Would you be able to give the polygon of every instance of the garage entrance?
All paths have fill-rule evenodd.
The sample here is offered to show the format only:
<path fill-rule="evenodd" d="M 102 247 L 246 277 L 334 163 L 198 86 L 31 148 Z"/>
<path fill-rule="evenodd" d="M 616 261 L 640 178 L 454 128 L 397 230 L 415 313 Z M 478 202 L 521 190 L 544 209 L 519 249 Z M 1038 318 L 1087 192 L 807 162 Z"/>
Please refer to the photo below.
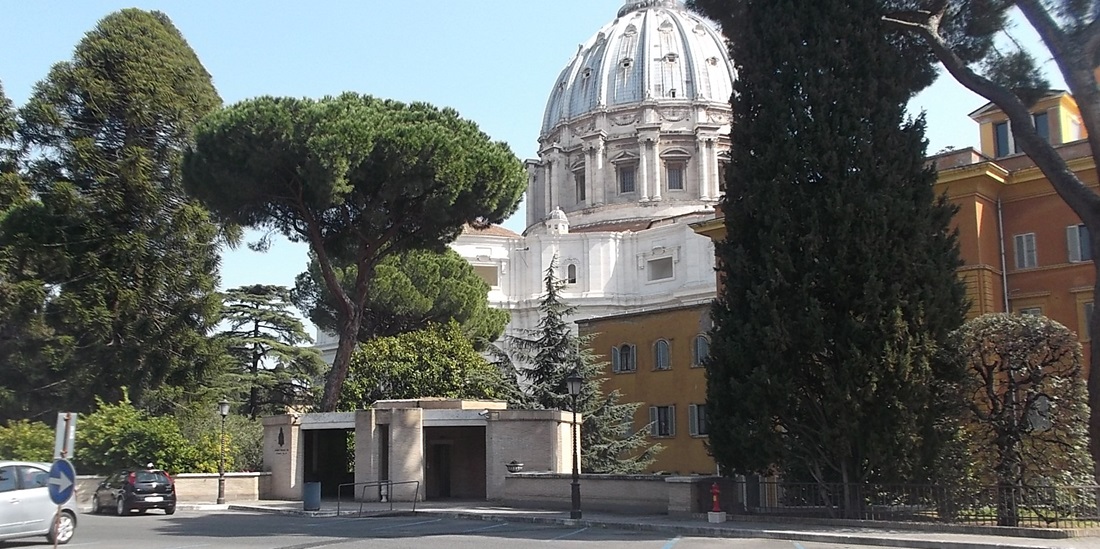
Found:
<path fill-rule="evenodd" d="M 454 499 L 471 499 L 486 500 L 486 439 L 484 426 L 454 426 L 450 427 L 424 427 L 425 449 L 425 495 L 427 500 Z"/>
<path fill-rule="evenodd" d="M 353 441 L 354 429 L 326 429 L 322 430 L 304 430 L 305 455 L 304 482 L 321 482 L 321 497 L 337 497 L 337 485 L 354 482 L 354 451 L 349 446 L 349 441 Z"/>

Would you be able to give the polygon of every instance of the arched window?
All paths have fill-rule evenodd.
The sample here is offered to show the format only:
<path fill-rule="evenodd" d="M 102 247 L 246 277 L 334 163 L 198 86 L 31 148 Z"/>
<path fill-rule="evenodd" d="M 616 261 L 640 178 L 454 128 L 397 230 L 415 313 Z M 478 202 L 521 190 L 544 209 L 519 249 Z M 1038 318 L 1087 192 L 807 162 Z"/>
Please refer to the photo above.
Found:
<path fill-rule="evenodd" d="M 654 344 L 655 370 L 666 370 L 670 369 L 670 354 L 669 343 L 667 340 L 661 339 Z"/>
<path fill-rule="evenodd" d="M 611 352 L 612 358 L 612 371 L 616 373 L 625 372 L 632 372 L 636 370 L 636 353 L 635 346 L 631 344 L 622 344 L 621 346 L 613 347 Z"/>
<path fill-rule="evenodd" d="M 699 335 L 694 338 L 693 347 L 693 354 L 692 367 L 702 367 L 704 362 L 709 355 L 709 340 L 703 335 Z"/>
<path fill-rule="evenodd" d="M 577 265 L 572 263 L 567 266 L 566 281 L 569 284 L 576 284 L 577 280 Z"/>

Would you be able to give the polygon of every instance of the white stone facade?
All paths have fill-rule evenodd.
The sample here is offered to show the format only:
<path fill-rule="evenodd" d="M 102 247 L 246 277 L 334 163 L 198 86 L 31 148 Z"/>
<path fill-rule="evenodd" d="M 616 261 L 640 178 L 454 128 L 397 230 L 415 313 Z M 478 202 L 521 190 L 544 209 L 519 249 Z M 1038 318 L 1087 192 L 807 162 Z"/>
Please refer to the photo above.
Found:
<path fill-rule="evenodd" d="M 708 302 L 715 294 L 713 242 L 694 233 L 687 224 L 711 217 L 721 192 L 722 165 L 727 157 L 733 70 L 723 39 L 711 23 L 689 11 L 678 0 L 628 0 L 614 19 L 583 44 L 564 68 L 550 94 L 542 125 L 538 159 L 528 160 L 527 227 L 522 236 L 499 230 L 466 232 L 451 246 L 472 263 L 491 284 L 490 303 L 512 313 L 508 332 L 534 327 L 538 320 L 537 304 L 544 291 L 543 274 L 557 256 L 559 277 L 568 282 L 562 297 L 577 309 L 574 320 Z"/>
<path fill-rule="evenodd" d="M 489 303 L 512 313 L 508 334 L 537 325 L 539 300 L 544 292 L 543 275 L 553 259 L 558 257 L 559 277 L 568 281 L 562 297 L 577 310 L 573 320 L 710 302 L 716 293 L 712 240 L 694 233 L 687 223 L 711 218 L 721 192 L 722 166 L 727 156 L 733 69 L 722 37 L 710 22 L 687 10 L 679 0 L 627 0 L 615 18 L 580 47 L 561 73 L 549 97 L 540 134 L 539 158 L 526 161 L 530 183 L 526 193 L 527 227 L 522 236 L 497 226 L 485 231 L 466 230 L 452 245 L 491 286 Z M 320 333 L 317 345 L 331 363 L 337 343 L 335 336 Z"/>

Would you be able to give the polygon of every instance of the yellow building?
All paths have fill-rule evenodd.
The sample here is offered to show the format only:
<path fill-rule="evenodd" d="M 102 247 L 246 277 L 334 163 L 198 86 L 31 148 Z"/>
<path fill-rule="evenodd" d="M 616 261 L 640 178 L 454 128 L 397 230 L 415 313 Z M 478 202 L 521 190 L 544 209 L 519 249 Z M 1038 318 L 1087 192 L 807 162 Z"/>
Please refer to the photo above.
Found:
<path fill-rule="evenodd" d="M 608 363 L 607 380 L 603 386 L 604 391 L 620 390 L 624 396 L 621 402 L 642 402 L 635 416 L 635 428 L 650 423 L 650 439 L 666 447 L 649 470 L 686 474 L 715 474 L 716 467 L 705 446 L 707 431 L 705 370 L 701 365 L 709 350 L 709 341 L 706 335 L 710 328 L 709 305 L 692 306 L 591 319 L 577 322 L 581 336 L 592 336 L 591 347 Z"/>
<path fill-rule="evenodd" d="M 955 219 L 963 262 L 958 275 L 965 281 L 971 306 L 969 316 L 1005 311 L 1046 315 L 1078 333 L 1084 347 L 1086 368 L 1090 351 L 1086 321 L 1092 310 L 1095 273 L 1086 229 L 1027 155 L 1017 153 L 1005 114 L 989 104 L 970 114 L 980 127 L 981 151 L 970 148 L 940 154 L 929 159 L 937 171 L 936 193 L 945 193 L 959 209 Z M 578 323 L 582 333 L 593 335 L 592 350 L 608 362 L 606 390 L 620 389 L 624 402 L 643 402 L 635 418 L 635 427 L 651 423 L 651 439 L 666 446 L 650 470 L 686 474 L 715 472 L 715 464 L 706 451 L 705 370 L 698 366 L 700 356 L 706 353 L 710 308 L 698 306 L 597 318 Z M 1098 178 L 1073 98 L 1057 91 L 1041 99 L 1033 108 L 1033 123 L 1086 185 L 1096 188 Z M 717 241 L 726 235 L 721 217 L 694 224 L 695 231 Z"/>

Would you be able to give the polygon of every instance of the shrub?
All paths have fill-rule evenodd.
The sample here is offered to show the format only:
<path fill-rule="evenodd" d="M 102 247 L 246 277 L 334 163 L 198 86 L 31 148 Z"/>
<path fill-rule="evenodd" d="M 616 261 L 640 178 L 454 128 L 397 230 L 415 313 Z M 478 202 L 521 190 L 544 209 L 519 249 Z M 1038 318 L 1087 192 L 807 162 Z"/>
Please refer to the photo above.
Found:
<path fill-rule="evenodd" d="M 126 394 L 118 404 L 108 404 L 97 399 L 98 409 L 84 418 L 78 430 L 76 449 L 76 460 L 79 472 L 93 474 L 105 474 L 126 467 L 143 466 L 150 463 L 173 474 L 184 472 L 217 472 L 218 448 L 215 434 L 199 437 L 184 436 L 175 418 L 168 416 L 151 417 L 133 407 Z"/>
<path fill-rule="evenodd" d="M 24 420 L 8 421 L 6 426 L 0 426 L 0 456 L 7 459 L 45 462 L 52 460 L 55 439 L 54 429 L 42 422 Z"/>

